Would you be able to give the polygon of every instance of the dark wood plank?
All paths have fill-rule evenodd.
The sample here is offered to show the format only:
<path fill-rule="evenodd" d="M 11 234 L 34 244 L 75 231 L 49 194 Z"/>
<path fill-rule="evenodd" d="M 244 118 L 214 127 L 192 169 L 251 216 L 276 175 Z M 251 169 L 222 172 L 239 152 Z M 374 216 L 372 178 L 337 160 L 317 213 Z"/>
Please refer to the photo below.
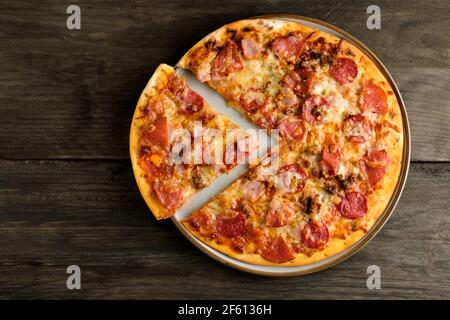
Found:
<path fill-rule="evenodd" d="M 441 31 L 450 29 L 450 5 L 448 1 L 391 1 L 378 3 L 382 11 L 382 30 L 370 31 L 365 26 L 369 1 L 283 1 L 255 0 L 243 2 L 238 0 L 220 1 L 216 5 L 203 1 L 191 1 L 188 6 L 184 1 L 78 1 L 82 11 L 82 30 L 68 31 L 65 25 L 67 3 L 47 0 L 38 2 L 3 1 L 0 5 L 0 98 L 0 158 L 7 159 L 124 159 L 128 157 L 128 130 L 135 103 L 151 73 L 160 62 L 174 63 L 192 44 L 211 31 L 230 21 L 267 13 L 293 13 L 322 19 L 345 29 L 359 38 L 375 51 L 392 71 L 404 95 L 410 116 L 413 135 L 412 159 L 416 161 L 450 161 L 450 143 L 444 134 L 450 119 L 450 92 L 447 88 L 450 75 L 449 53 L 450 39 Z"/>
<path fill-rule="evenodd" d="M 77 1 L 82 9 L 82 31 L 66 31 L 66 3 L 47 0 L 38 2 L 1 1 L 0 9 L 0 159 L 61 159 L 65 161 L 0 161 L 0 298 L 349 298 L 450 298 L 448 271 L 450 262 L 449 217 L 447 213 L 450 202 L 450 164 L 435 162 L 450 161 L 450 143 L 446 137 L 447 125 L 450 121 L 449 58 L 450 39 L 441 31 L 450 29 L 450 4 L 445 1 L 379 1 L 382 12 L 382 30 L 372 31 L 365 28 L 366 10 L 371 1 L 309 1 L 231 0 L 214 4 L 197 0 L 187 3 L 183 1 Z M 301 14 L 328 21 L 352 33 L 374 50 L 391 71 L 404 96 L 412 127 L 413 161 L 433 161 L 427 164 L 413 163 L 404 194 L 394 216 L 382 231 L 363 251 L 338 266 L 311 276 L 281 279 L 259 277 L 232 270 L 212 260 L 191 245 L 169 221 L 157 222 L 148 211 L 135 185 L 128 159 L 128 129 L 135 102 L 152 71 L 161 61 L 173 64 L 193 43 L 212 30 L 228 22 L 251 16 L 276 12 Z M 66 290 L 66 266 L 77 263 L 82 269 L 82 291 Z M 366 288 L 366 267 L 373 263 L 382 268 L 382 291 L 371 291 Z"/>
<path fill-rule="evenodd" d="M 406 189 L 394 215 L 377 237 L 362 251 L 338 266 L 311 276 L 278 279 L 255 276 L 230 269 L 209 258 L 188 242 L 169 221 L 158 222 L 151 217 L 136 188 L 128 161 L 0 161 L 0 170 L 3 174 L 0 181 L 0 297 L 31 298 L 212 298 L 344 298 L 450 298 L 450 281 L 448 274 L 450 263 L 450 217 L 447 210 L 450 205 L 450 165 L 443 163 L 412 164 Z M 82 268 L 82 289 L 78 291 L 67 291 L 65 268 L 72 263 Z M 380 266 L 382 273 L 382 289 L 377 292 L 366 289 L 366 267 L 373 264 Z"/>

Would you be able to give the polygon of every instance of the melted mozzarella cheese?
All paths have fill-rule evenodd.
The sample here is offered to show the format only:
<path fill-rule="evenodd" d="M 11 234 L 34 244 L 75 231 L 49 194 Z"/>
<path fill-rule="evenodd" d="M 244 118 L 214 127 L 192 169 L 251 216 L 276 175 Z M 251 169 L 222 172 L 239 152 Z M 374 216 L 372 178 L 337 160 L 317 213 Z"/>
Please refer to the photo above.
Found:
<path fill-rule="evenodd" d="M 340 85 L 335 79 L 330 76 L 327 71 L 321 69 L 317 73 L 312 85 L 311 93 L 314 95 L 319 95 L 324 97 L 330 105 L 331 111 L 327 113 L 327 121 L 340 124 L 343 120 L 343 117 L 348 114 L 355 114 L 359 113 L 359 110 L 357 102 L 357 93 L 359 90 L 359 85 L 356 81 L 352 84 Z"/>

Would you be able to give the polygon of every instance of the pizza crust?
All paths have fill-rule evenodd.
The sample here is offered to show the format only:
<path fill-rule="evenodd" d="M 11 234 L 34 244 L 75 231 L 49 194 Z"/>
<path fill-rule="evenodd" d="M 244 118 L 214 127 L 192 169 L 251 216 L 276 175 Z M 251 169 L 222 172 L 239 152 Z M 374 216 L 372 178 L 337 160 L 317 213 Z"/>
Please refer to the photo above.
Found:
<path fill-rule="evenodd" d="M 285 263 L 273 263 L 265 259 L 259 254 L 242 254 L 232 250 L 229 246 L 219 244 L 214 241 L 200 235 L 199 233 L 192 229 L 186 221 L 182 221 L 183 225 L 197 238 L 204 243 L 216 250 L 234 259 L 251 264 L 267 266 L 299 266 L 311 264 L 325 259 L 343 251 L 362 238 L 365 234 L 361 231 L 354 232 L 351 236 L 344 240 L 340 239 L 332 239 L 324 250 L 315 252 L 313 255 L 309 256 L 302 253 L 297 254 L 295 259 Z"/>
<path fill-rule="evenodd" d="M 281 34 L 286 33 L 287 30 L 292 31 L 297 31 L 305 33 L 312 33 L 316 30 L 294 22 L 289 22 L 281 20 L 271 19 L 253 19 L 251 20 L 241 20 L 228 24 L 221 28 L 210 33 L 194 45 L 180 60 L 176 65 L 184 69 L 190 69 L 192 66 L 192 62 L 203 61 L 207 55 L 206 53 L 207 49 L 207 43 L 212 39 L 217 42 L 218 45 L 223 45 L 227 38 L 227 30 L 232 29 L 239 29 L 250 26 L 256 28 L 266 27 L 274 29 Z"/>
<path fill-rule="evenodd" d="M 145 178 L 145 173 L 142 168 L 138 165 L 140 144 L 139 143 L 139 128 L 142 123 L 140 119 L 143 116 L 141 111 L 143 107 L 147 106 L 148 102 L 148 97 L 155 95 L 155 87 L 163 85 L 167 82 L 167 76 L 173 72 L 173 68 L 165 64 L 160 64 L 153 74 L 141 94 L 136 106 L 130 130 L 129 144 L 131 161 L 134 174 L 138 187 L 143 198 L 153 214 L 158 220 L 167 218 L 172 215 L 166 210 L 152 194 L 152 190 Z"/>

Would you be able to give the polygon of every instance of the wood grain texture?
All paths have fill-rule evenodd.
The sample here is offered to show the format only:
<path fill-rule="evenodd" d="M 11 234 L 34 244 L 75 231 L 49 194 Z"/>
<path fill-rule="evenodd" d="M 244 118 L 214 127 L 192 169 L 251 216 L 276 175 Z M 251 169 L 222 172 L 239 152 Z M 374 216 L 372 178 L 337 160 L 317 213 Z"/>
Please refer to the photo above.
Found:
<path fill-rule="evenodd" d="M 227 268 L 203 254 L 186 240 L 169 221 L 157 222 L 148 212 L 133 181 L 131 168 L 128 161 L 0 161 L 0 171 L 6 173 L 1 181 L 0 202 L 0 257 L 0 297 L 31 298 L 37 296 L 47 298 L 289 298 L 301 299 L 316 298 L 450 298 L 450 279 L 447 274 L 450 264 L 450 217 L 447 213 L 450 205 L 450 182 L 450 166 L 441 163 L 413 164 L 406 188 L 394 215 L 381 232 L 365 249 L 338 266 L 310 276 L 278 279 L 251 275 Z M 65 286 L 67 265 L 78 264 L 82 270 L 82 290 L 69 292 Z M 367 267 L 373 264 L 380 266 L 382 273 L 382 289 L 377 292 L 366 289 Z"/>
<path fill-rule="evenodd" d="M 232 0 L 212 2 L 196 0 L 76 1 L 82 12 L 82 31 L 67 31 L 65 11 L 69 3 L 53 0 L 36 1 L 0 1 L 0 176 L 0 298 L 283 298 L 302 299 L 315 298 L 348 299 L 371 298 L 450 298 L 450 235 L 450 142 L 447 131 L 450 120 L 450 61 L 450 39 L 444 31 L 450 29 L 450 3 L 446 1 L 377 1 L 382 13 L 382 30 L 371 31 L 366 28 L 366 9 L 373 1 L 352 1 Z M 412 163 L 406 188 L 394 215 L 376 238 L 362 251 L 340 265 L 311 276 L 275 279 L 250 275 L 226 267 L 206 256 L 187 241 L 169 221 L 157 222 L 150 214 L 136 187 L 128 158 L 128 131 L 137 98 L 153 71 L 160 62 L 174 64 L 185 51 L 204 35 L 228 22 L 252 16 L 272 13 L 290 13 L 314 17 L 339 26 L 367 44 L 388 67 L 402 92 L 410 118 L 412 135 Z M 78 264 L 82 270 L 82 290 L 67 291 L 65 269 L 72 264 Z M 382 290 L 375 291 L 366 289 L 366 268 L 372 264 L 380 265 L 382 272 Z"/>
<path fill-rule="evenodd" d="M 446 1 L 381 2 L 382 18 L 382 30 L 371 31 L 366 28 L 366 9 L 370 2 L 362 1 L 281 1 L 257 0 L 245 2 L 234 0 L 212 4 L 200 1 L 78 1 L 82 14 L 82 30 L 69 32 L 65 27 L 66 3 L 46 0 L 39 3 L 4 1 L 0 5 L 0 120 L 0 158 L 9 159 L 128 159 L 128 133 L 133 110 L 140 93 L 151 74 L 160 62 L 174 64 L 188 48 L 206 34 L 228 22 L 251 16 L 281 12 L 305 15 L 324 20 L 343 28 L 360 39 L 373 49 L 392 72 L 404 96 L 410 117 L 413 136 L 412 161 L 450 161 L 450 143 L 444 134 L 450 119 L 450 91 L 447 87 L 450 80 L 450 40 L 441 30 L 450 30 L 450 3 Z"/>

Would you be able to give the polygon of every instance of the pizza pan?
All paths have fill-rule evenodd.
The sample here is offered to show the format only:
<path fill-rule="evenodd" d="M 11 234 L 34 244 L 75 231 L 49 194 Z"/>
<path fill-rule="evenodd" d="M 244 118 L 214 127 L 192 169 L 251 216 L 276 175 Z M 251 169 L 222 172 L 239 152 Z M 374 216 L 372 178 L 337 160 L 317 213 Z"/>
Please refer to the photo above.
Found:
<path fill-rule="evenodd" d="M 260 275 L 273 276 L 296 276 L 310 274 L 333 266 L 345 260 L 363 248 L 381 229 L 392 214 L 399 200 L 405 184 L 409 168 L 410 154 L 410 131 L 408 119 L 404 103 L 397 86 L 386 68 L 373 52 L 361 42 L 351 35 L 337 27 L 322 21 L 312 18 L 295 15 L 281 14 L 275 15 L 268 15 L 253 17 L 248 19 L 266 18 L 284 20 L 300 23 L 305 25 L 328 33 L 348 41 L 360 49 L 368 57 L 374 62 L 390 84 L 394 91 L 400 106 L 402 116 L 404 139 L 402 165 L 396 187 L 391 198 L 384 211 L 369 231 L 358 241 L 351 246 L 339 253 L 317 262 L 311 264 L 299 266 L 263 266 L 243 262 L 230 257 L 208 246 L 193 236 L 183 225 L 180 221 L 189 213 L 196 208 L 191 206 L 187 209 L 179 211 L 172 217 L 172 221 L 183 234 L 187 238 L 198 248 L 212 258 L 226 265 L 242 271 Z M 193 90 L 199 90 L 202 95 L 215 106 L 221 104 L 225 105 L 225 101 L 216 101 L 219 97 L 204 85 L 197 83 Z M 235 115 L 225 114 L 240 125 L 244 120 L 235 118 Z M 208 190 L 202 194 L 204 198 L 210 196 L 215 193 Z M 181 70 L 180 72 L 189 79 L 189 71 Z M 218 112 L 231 112 L 229 107 L 227 111 L 223 108 L 218 108 Z M 223 179 L 234 179 L 240 174 L 234 174 L 234 176 Z M 222 189 L 226 186 L 222 183 Z M 242 167 L 238 171 L 242 172 Z M 188 79 L 189 86 L 191 84 Z M 219 189 L 214 192 L 221 191 Z"/>

